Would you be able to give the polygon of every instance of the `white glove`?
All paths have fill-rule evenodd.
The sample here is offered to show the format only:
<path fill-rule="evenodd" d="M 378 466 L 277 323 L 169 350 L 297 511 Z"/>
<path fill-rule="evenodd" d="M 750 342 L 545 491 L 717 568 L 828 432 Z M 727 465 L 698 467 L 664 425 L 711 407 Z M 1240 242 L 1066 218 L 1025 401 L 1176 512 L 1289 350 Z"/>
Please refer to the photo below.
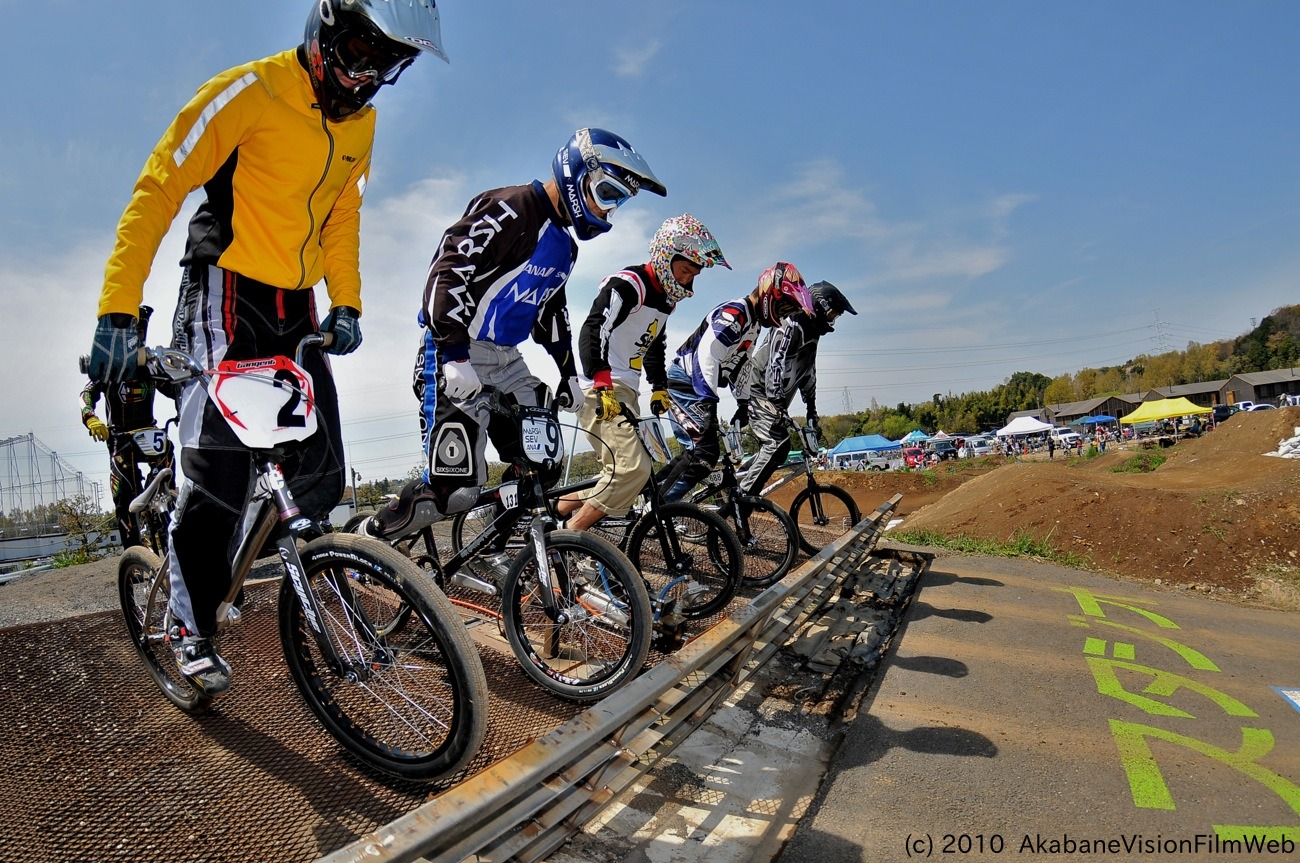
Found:
<path fill-rule="evenodd" d="M 578 377 L 574 376 L 568 378 L 560 387 L 555 396 L 555 403 L 558 408 L 567 412 L 576 413 L 585 398 Z"/>
<path fill-rule="evenodd" d="M 465 400 L 473 397 L 481 391 L 482 385 L 476 372 L 468 360 L 462 360 L 445 363 L 442 368 L 444 379 L 444 391 L 447 396 L 456 400 Z"/>

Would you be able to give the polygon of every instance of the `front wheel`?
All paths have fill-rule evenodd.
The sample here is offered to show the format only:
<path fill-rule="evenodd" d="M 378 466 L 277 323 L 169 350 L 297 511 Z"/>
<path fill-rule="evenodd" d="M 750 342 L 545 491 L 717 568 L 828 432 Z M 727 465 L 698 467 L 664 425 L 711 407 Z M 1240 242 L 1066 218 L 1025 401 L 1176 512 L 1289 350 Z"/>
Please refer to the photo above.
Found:
<path fill-rule="evenodd" d="M 577 702 L 590 702 L 605 696 L 633 678 L 643 666 L 649 653 L 653 624 L 645 583 L 624 554 L 606 541 L 587 532 L 556 530 L 546 535 L 546 571 L 540 574 L 535 552 L 531 546 L 518 553 L 505 580 L 502 607 L 504 633 L 525 673 L 536 683 L 562 697 Z"/>
<path fill-rule="evenodd" d="M 134 546 L 125 550 L 119 563 L 118 576 L 119 598 L 128 634 L 149 675 L 172 703 L 187 713 L 196 714 L 205 712 L 214 698 L 187 680 L 177 667 L 168 632 L 172 622 L 169 612 L 170 581 L 161 559 L 151 550 L 142 546 Z"/>
<path fill-rule="evenodd" d="M 633 526 L 626 545 L 628 558 L 646 579 L 652 592 L 662 603 L 675 598 L 684 616 L 689 619 L 702 619 L 723 610 L 736 592 L 742 575 L 743 557 L 739 541 L 734 532 L 719 515 L 691 504 L 676 501 L 648 511 Z"/>
<path fill-rule="evenodd" d="M 796 561 L 799 547 L 796 526 L 788 513 L 770 499 L 738 494 L 739 512 L 734 511 L 735 503 L 726 504 L 723 511 L 733 519 L 745 556 L 743 584 L 748 587 L 761 588 L 769 586 L 784 578 Z"/>
<path fill-rule="evenodd" d="M 481 661 L 456 610 L 411 560 L 376 539 L 335 533 L 314 540 L 300 552 L 306 577 L 302 587 L 312 592 L 320 606 L 319 626 L 333 656 L 323 650 L 289 576 L 282 581 L 279 600 L 280 636 L 286 659 L 301 694 L 321 723 L 351 753 L 380 771 L 407 779 L 431 781 L 457 772 L 476 754 L 486 732 L 488 691 Z"/>
<path fill-rule="evenodd" d="M 803 490 L 794 498 L 790 510 L 798 531 L 801 548 L 809 555 L 814 555 L 856 525 L 860 519 L 857 504 L 845 489 L 833 485 L 815 484 Z"/>

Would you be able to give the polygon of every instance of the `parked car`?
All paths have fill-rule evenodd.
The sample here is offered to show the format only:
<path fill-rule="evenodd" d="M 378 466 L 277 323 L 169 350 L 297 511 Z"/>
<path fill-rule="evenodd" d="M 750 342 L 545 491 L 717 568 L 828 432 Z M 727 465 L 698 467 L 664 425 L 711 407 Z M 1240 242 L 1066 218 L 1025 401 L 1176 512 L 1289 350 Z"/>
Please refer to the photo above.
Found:
<path fill-rule="evenodd" d="M 970 457 L 978 457 L 990 455 L 995 451 L 995 441 L 992 435 L 978 435 L 967 438 L 965 442 Z"/>
<path fill-rule="evenodd" d="M 1061 427 L 1054 427 L 1049 432 L 1050 437 L 1054 440 L 1057 446 L 1061 448 L 1069 448 L 1078 446 L 1081 440 L 1079 433 L 1069 429 Z"/>
<path fill-rule="evenodd" d="M 1235 405 L 1220 404 L 1212 406 L 1212 416 L 1215 424 L 1222 422 L 1235 413 L 1239 412 L 1240 408 Z"/>
<path fill-rule="evenodd" d="M 1235 403 L 1235 407 L 1240 411 L 1248 411 L 1252 409 L 1255 403 L 1250 400 L 1245 400 Z"/>
<path fill-rule="evenodd" d="M 865 456 L 866 469 L 875 471 L 898 470 L 908 465 L 899 450 L 888 450 L 886 451 L 868 451 Z"/>
<path fill-rule="evenodd" d="M 1267 403 L 1257 403 L 1243 410 L 1249 411 L 1274 410 L 1274 405 Z"/>
<path fill-rule="evenodd" d="M 907 447 L 902 452 L 906 467 L 913 468 L 924 467 L 926 464 L 926 454 L 920 447 Z"/>
<path fill-rule="evenodd" d="M 939 440 L 931 442 L 930 446 L 931 452 L 938 456 L 942 460 L 956 460 L 958 456 L 957 448 L 954 442 L 950 440 Z"/>

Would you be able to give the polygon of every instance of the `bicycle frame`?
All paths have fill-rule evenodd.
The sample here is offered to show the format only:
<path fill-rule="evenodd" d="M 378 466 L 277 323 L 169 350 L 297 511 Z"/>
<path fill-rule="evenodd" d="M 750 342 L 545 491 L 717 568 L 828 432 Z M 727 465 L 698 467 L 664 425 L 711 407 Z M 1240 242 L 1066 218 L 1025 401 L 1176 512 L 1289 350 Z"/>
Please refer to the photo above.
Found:
<path fill-rule="evenodd" d="M 305 581 L 305 569 L 297 548 L 297 540 L 310 540 L 324 533 L 323 527 L 302 514 L 293 497 L 280 466 L 280 449 L 256 449 L 251 451 L 257 474 L 251 506 L 255 507 L 252 522 L 254 526 L 244 537 L 235 554 L 230 588 L 217 610 L 216 628 L 218 633 L 241 619 L 236 602 L 255 561 L 267 540 L 274 536 L 285 574 L 299 600 L 318 647 L 332 669 L 350 679 L 362 679 L 368 675 L 367 665 L 343 660 L 323 628 L 320 602 Z M 149 353 L 175 381 L 195 380 L 207 388 L 214 374 L 199 366 L 188 354 L 172 349 L 160 349 Z M 344 603 L 355 624 L 370 639 L 376 639 L 376 627 L 360 611 L 346 579 L 331 578 L 332 585 L 349 601 Z M 323 346 L 324 340 L 319 334 L 305 337 L 298 345 L 296 360 L 300 363 L 306 348 Z M 279 386 L 294 386 L 281 379 L 267 378 Z M 163 573 L 169 568 L 164 561 Z"/>

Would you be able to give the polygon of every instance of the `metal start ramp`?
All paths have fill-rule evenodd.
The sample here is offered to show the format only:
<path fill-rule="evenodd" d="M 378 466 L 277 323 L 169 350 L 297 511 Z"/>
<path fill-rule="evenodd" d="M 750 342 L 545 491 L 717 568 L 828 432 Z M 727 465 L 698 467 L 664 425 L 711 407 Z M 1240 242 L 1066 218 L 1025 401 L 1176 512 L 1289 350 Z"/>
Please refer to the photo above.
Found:
<path fill-rule="evenodd" d="M 322 859 L 322 863 L 440 861 L 538 861 L 546 857 L 701 725 L 726 697 L 807 624 L 819 619 L 840 594 L 844 581 L 865 566 L 901 495 L 897 495 L 803 566 L 628 685 L 537 741 L 385 826 Z M 907 596 L 933 557 L 912 553 L 911 578 L 894 580 Z"/>
<path fill-rule="evenodd" d="M 236 686 L 204 717 L 190 717 L 161 699 L 127 640 L 117 611 L 0 630 L 0 649 L 8 660 L 0 681 L 0 714 L 10 732 L 0 739 L 0 863 L 63 861 L 308 861 L 325 855 L 332 859 L 414 859 L 417 847 L 448 860 L 482 852 L 486 859 L 539 859 L 685 737 L 753 669 L 829 608 L 838 585 L 864 564 L 898 496 L 777 586 L 733 604 L 732 614 L 637 679 L 631 686 L 589 709 L 557 700 L 528 682 L 498 639 L 491 620 L 471 621 L 491 687 L 489 733 L 481 751 L 462 773 L 434 785 L 406 783 L 375 775 L 349 758 L 315 722 L 292 684 L 278 644 L 275 582 L 250 586 L 243 623 L 223 636 L 223 652 L 235 666 Z M 431 834 L 410 830 L 411 823 L 437 831 Z M 454 827 L 443 819 L 454 810 Z"/>

